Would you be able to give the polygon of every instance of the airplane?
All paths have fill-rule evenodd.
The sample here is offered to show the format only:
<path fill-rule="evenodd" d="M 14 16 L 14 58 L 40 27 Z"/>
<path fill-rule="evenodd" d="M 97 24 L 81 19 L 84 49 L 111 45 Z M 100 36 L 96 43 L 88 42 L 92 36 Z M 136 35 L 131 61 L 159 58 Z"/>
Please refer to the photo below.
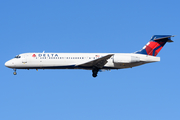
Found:
<path fill-rule="evenodd" d="M 13 74 L 15 75 L 17 74 L 16 69 L 37 69 L 35 70 L 42 69 L 79 69 L 92 70 L 92 75 L 93 77 L 97 77 L 98 72 L 104 70 L 119 69 L 130 68 L 148 63 L 156 62 L 160 61 L 160 57 L 156 57 L 162 48 L 166 43 L 167 42 L 173 42 L 171 39 L 172 35 L 154 35 L 146 45 L 140 50 L 133 53 L 44 53 L 46 52 L 40 53 L 26 53 L 20 54 L 16 56 L 12 59 L 6 62 L 5 65 L 6 67 L 11 68 L 14 70 Z"/>

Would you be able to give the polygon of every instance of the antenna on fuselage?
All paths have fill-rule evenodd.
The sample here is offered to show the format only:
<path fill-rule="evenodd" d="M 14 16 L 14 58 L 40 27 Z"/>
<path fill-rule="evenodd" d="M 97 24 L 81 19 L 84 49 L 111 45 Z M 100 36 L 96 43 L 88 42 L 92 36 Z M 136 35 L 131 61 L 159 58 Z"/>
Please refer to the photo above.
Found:
<path fill-rule="evenodd" d="M 45 52 L 44 50 L 43 53 Z"/>

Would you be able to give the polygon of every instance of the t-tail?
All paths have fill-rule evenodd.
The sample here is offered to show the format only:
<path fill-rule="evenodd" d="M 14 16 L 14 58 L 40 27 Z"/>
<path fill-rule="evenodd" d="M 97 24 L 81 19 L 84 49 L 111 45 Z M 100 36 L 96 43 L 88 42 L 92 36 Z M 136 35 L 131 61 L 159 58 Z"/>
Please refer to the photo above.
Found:
<path fill-rule="evenodd" d="M 171 37 L 175 37 L 171 35 L 154 35 L 146 45 L 140 50 L 134 53 L 139 54 L 143 54 L 147 55 L 156 56 L 167 42 L 173 42 L 171 39 Z"/>

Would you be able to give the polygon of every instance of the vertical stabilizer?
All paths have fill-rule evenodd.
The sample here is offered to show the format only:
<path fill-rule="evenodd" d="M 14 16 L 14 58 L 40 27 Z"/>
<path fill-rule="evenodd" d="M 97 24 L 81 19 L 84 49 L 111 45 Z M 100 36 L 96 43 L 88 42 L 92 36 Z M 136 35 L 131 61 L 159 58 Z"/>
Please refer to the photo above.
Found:
<path fill-rule="evenodd" d="M 155 35 L 153 36 L 152 36 L 151 40 L 140 50 L 134 53 L 140 54 L 144 54 L 147 55 L 156 56 L 167 42 L 173 42 L 171 39 L 171 37 L 175 37 L 171 35 Z"/>

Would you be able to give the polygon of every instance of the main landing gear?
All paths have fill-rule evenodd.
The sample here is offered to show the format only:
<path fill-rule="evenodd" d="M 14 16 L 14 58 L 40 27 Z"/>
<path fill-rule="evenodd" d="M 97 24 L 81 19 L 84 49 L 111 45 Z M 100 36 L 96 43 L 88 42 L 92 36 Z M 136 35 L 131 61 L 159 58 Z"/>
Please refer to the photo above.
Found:
<path fill-rule="evenodd" d="M 93 74 L 92 75 L 93 77 L 97 77 L 97 76 L 99 69 L 100 68 L 94 67 L 93 66 L 92 72 Z"/>
<path fill-rule="evenodd" d="M 16 69 L 15 68 L 13 74 L 16 75 L 17 75 Z"/>

